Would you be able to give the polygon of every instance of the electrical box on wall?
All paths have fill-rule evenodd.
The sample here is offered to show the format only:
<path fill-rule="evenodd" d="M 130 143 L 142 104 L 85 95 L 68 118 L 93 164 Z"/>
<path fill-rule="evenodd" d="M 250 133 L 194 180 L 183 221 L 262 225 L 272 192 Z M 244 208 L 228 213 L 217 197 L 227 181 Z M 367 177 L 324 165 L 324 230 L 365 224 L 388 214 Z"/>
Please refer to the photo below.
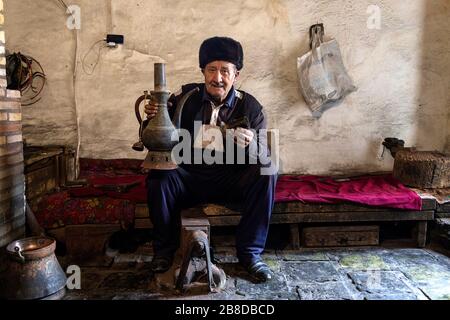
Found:
<path fill-rule="evenodd" d="M 124 36 L 122 35 L 108 34 L 106 38 L 106 42 L 109 47 L 115 47 L 120 44 L 124 44 Z"/>

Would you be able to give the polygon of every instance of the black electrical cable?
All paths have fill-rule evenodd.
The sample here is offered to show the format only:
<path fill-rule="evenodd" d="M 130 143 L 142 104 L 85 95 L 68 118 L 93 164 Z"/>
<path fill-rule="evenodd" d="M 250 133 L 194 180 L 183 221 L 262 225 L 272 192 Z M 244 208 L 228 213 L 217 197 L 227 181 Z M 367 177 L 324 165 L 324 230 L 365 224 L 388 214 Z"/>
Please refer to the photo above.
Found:
<path fill-rule="evenodd" d="M 99 40 L 94 43 L 86 53 L 82 59 L 81 61 L 82 67 L 83 70 L 86 74 L 91 75 L 94 73 L 96 66 L 97 66 L 100 59 L 101 49 L 104 47 L 100 46 L 99 48 L 96 61 L 93 66 L 91 72 L 87 72 L 85 68 L 85 61 L 88 55 L 98 43 L 106 41 L 103 38 L 103 40 Z"/>
<path fill-rule="evenodd" d="M 59 3 L 64 6 L 67 12 L 71 14 L 71 15 L 75 20 L 75 18 L 72 11 L 70 11 L 70 10 L 66 3 L 62 0 L 58 0 Z"/>
<path fill-rule="evenodd" d="M 20 67 L 19 71 L 20 79 L 20 87 L 19 89 L 22 93 L 23 100 L 22 101 L 22 106 L 28 106 L 33 104 L 37 102 L 41 99 L 40 95 L 45 85 L 46 81 L 46 76 L 44 70 L 39 62 L 31 56 L 27 56 L 22 54 L 18 54 L 20 58 Z M 40 80 L 40 85 L 35 85 L 34 81 L 39 78 Z M 31 95 L 27 94 L 31 91 Z"/>
<path fill-rule="evenodd" d="M 57 0 L 68 10 L 69 9 L 65 2 L 62 0 Z"/>

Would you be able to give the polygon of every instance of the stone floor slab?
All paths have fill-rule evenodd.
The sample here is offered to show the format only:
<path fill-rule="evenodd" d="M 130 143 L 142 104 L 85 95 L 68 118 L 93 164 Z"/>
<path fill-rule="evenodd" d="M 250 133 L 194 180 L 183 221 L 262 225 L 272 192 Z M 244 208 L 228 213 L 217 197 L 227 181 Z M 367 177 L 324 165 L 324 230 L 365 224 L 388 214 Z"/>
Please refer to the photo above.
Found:
<path fill-rule="evenodd" d="M 316 283 L 309 283 L 297 284 L 296 289 L 298 293 L 301 300 L 362 300 L 362 295 L 354 288 L 350 286 L 343 281 L 326 281 L 328 282 Z"/>
<path fill-rule="evenodd" d="M 372 300 L 425 300 L 428 298 L 422 294 L 421 291 L 414 287 L 402 273 L 397 271 L 384 271 L 374 270 L 376 271 L 356 272 L 350 272 L 349 276 L 353 281 L 356 287 L 363 295 L 365 299 Z"/>
<path fill-rule="evenodd" d="M 420 288 L 429 299 L 434 300 L 450 300 L 450 281 L 446 281 L 448 282 L 441 283 L 437 286 L 425 285 L 427 286 L 420 286 Z"/>
<path fill-rule="evenodd" d="M 340 276 L 335 268 L 331 262 L 325 261 L 299 261 L 297 262 L 281 262 L 281 271 L 286 277 L 288 284 L 292 283 L 315 282 L 338 281 L 340 280 Z"/>
<path fill-rule="evenodd" d="M 419 264 L 424 265 L 422 264 L 436 263 L 437 259 L 426 250 L 422 249 L 408 248 L 400 249 L 394 249 L 390 250 L 383 255 L 386 259 L 388 263 L 399 265 L 412 265 Z"/>
<path fill-rule="evenodd" d="M 299 253 L 298 251 L 289 250 L 291 251 L 283 251 L 277 252 L 277 255 L 281 260 L 286 261 L 328 261 L 330 260 L 326 253 L 322 251 L 313 251 L 303 252 Z"/>
<path fill-rule="evenodd" d="M 447 256 L 442 252 L 438 252 L 434 250 L 425 249 L 423 250 L 434 257 L 440 265 L 447 266 L 450 268 L 450 260 L 448 256 Z"/>
<path fill-rule="evenodd" d="M 450 277 L 450 270 L 441 266 L 437 265 L 431 265 L 427 266 L 423 265 L 410 265 L 403 267 L 402 272 L 410 279 L 419 285 L 424 285 L 436 283 L 437 284 L 449 281 Z"/>
<path fill-rule="evenodd" d="M 252 298 L 259 300 L 277 299 L 290 300 L 294 300 L 299 298 L 296 293 L 289 290 L 286 279 L 282 273 L 276 272 L 273 279 L 269 282 L 265 283 L 259 283 L 255 282 L 252 278 L 245 274 L 240 275 L 240 277 L 234 278 L 236 291 L 235 293 L 243 297 Z"/>
<path fill-rule="evenodd" d="M 81 289 L 84 290 L 94 290 L 98 288 L 103 281 L 107 275 L 101 272 L 87 272 L 81 271 Z"/>
<path fill-rule="evenodd" d="M 342 252 L 335 255 L 340 267 L 342 268 L 354 270 L 390 270 L 390 266 L 384 258 L 380 250 L 369 250 L 367 251 L 358 251 Z"/>
<path fill-rule="evenodd" d="M 152 278 L 148 273 L 140 272 L 142 273 L 126 272 L 116 272 L 118 273 L 113 273 L 107 276 L 102 282 L 98 288 L 109 288 L 132 289 L 136 290 L 148 288 L 150 282 Z"/>

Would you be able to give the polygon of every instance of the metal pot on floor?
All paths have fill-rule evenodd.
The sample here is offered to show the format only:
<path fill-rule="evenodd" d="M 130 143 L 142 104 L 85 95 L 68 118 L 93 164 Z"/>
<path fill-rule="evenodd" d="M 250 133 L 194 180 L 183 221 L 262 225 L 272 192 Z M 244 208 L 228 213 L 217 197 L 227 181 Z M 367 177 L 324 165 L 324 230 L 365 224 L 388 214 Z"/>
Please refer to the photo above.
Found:
<path fill-rule="evenodd" d="M 7 246 L 8 267 L 3 276 L 1 292 L 2 297 L 6 299 L 28 300 L 39 299 L 59 299 L 63 297 L 65 293 L 65 288 L 67 280 L 66 275 L 62 269 L 54 253 L 56 246 L 56 240 L 46 237 L 32 237 L 14 241 Z"/>

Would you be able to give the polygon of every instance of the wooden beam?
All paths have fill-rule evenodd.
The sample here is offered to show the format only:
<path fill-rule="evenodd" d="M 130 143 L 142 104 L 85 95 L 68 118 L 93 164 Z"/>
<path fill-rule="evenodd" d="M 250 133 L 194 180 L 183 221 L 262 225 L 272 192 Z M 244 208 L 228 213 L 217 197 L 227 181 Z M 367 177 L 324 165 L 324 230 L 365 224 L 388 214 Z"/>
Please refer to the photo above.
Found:
<path fill-rule="evenodd" d="M 271 224 L 296 223 L 334 222 L 346 222 L 395 221 L 426 221 L 434 219 L 434 211 L 394 211 L 380 212 L 376 211 L 374 212 L 319 212 L 299 213 L 293 212 L 289 213 L 277 214 L 272 214 Z M 231 216 L 210 216 L 208 217 L 212 226 L 216 226 L 237 225 L 240 220 L 240 215 L 235 215 Z"/>

